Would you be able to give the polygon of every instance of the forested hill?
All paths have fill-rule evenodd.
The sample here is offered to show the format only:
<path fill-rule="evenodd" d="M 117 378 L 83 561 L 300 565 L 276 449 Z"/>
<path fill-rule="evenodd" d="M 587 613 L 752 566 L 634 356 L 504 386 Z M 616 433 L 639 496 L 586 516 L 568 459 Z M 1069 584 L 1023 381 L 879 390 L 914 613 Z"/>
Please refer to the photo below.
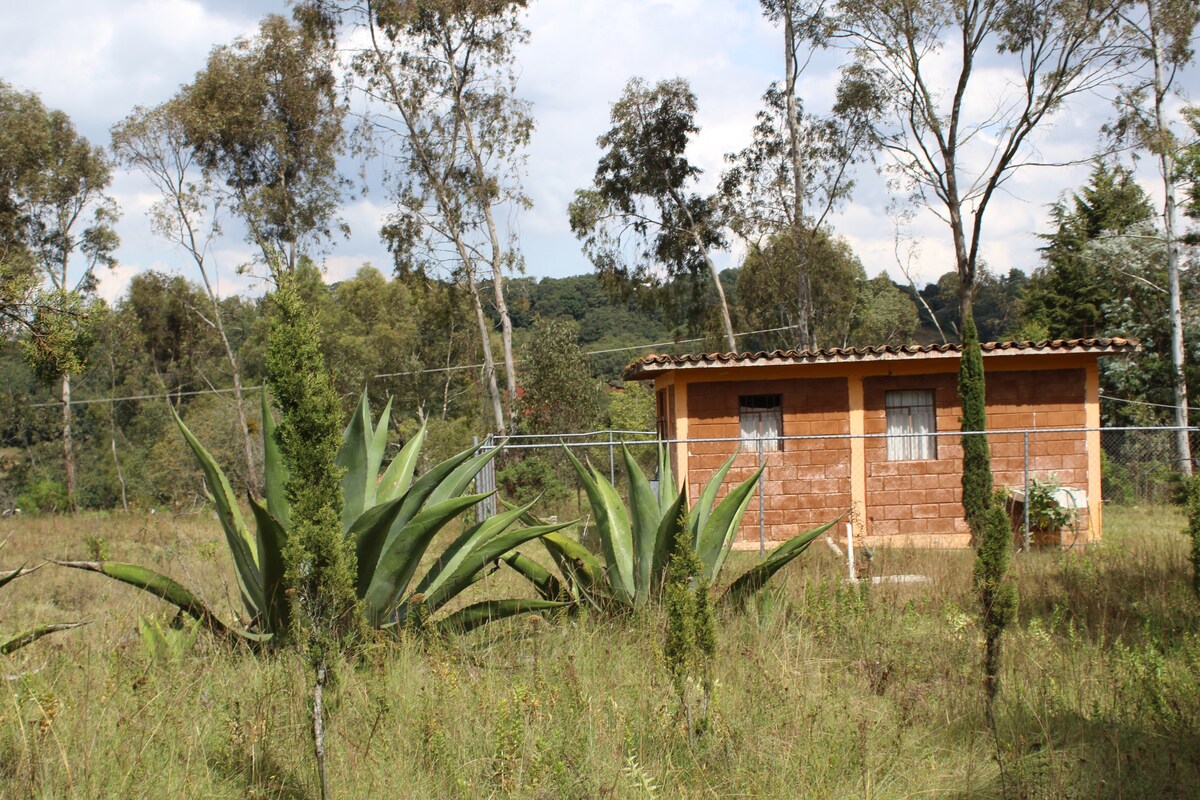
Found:
<path fill-rule="evenodd" d="M 202 287 L 177 275 L 143 272 L 134 277 L 122 298 L 89 309 L 84 365 L 73 381 L 74 436 L 79 464 L 78 502 L 88 508 L 185 504 L 203 497 L 203 482 L 180 442 L 171 412 L 178 413 L 239 483 L 240 442 L 231 399 L 232 374 L 219 336 L 203 311 L 210 305 Z M 712 284 L 676 284 L 621 298 L 610 293 L 595 274 L 558 278 L 519 277 L 506 281 L 518 385 L 516 407 L 522 432 L 557 433 L 606 427 L 646 430 L 653 426 L 653 400 L 640 384 L 616 390 L 623 366 L 644 353 L 725 350 Z M 352 278 L 330 286 L 314 266 L 302 261 L 299 272 L 306 301 L 318 317 L 326 357 L 347 412 L 365 386 L 376 409 L 393 400 L 393 438 L 401 442 L 423 422 L 430 427 L 430 458 L 444 457 L 493 429 L 486 409 L 479 328 L 466 289 L 459 283 L 419 277 L 395 278 L 366 265 Z M 1139 357 L 1102 365 L 1102 393 L 1126 402 L 1104 400 L 1105 423 L 1162 424 L 1171 395 L 1165 294 L 1154 288 L 1166 279 L 1151 236 L 1131 239 L 1132 245 L 1113 244 L 1101 233 L 1114 225 L 1105 195 L 1121 185 L 1100 170 L 1091 185 L 1056 209 L 1041 266 L 1032 274 L 980 275 L 975 288 L 975 315 L 983 339 L 1134 335 L 1145 347 Z M 882 273 L 871 279 L 856 257 L 826 260 L 812 285 L 811 335 L 818 348 L 958 340 L 958 276 L 952 271 L 914 291 Z M 0 340 L 0 507 L 53 508 L 63 505 L 62 410 L 56 380 L 39 379 L 28 357 L 28 342 L 15 333 Z M 742 351 L 794 347 L 798 298 L 794 267 L 764 256 L 720 274 Z M 221 316 L 250 398 L 249 427 L 257 432 L 258 388 L 264 382 L 268 300 L 235 296 L 220 300 Z M 1197 272 L 1187 271 L 1184 296 L 1193 310 Z M 487 302 L 493 350 L 499 352 L 499 322 Z M 1188 351 L 1188 380 L 1200 384 L 1194 352 Z M 1198 316 L 1185 312 L 1192 333 Z"/>

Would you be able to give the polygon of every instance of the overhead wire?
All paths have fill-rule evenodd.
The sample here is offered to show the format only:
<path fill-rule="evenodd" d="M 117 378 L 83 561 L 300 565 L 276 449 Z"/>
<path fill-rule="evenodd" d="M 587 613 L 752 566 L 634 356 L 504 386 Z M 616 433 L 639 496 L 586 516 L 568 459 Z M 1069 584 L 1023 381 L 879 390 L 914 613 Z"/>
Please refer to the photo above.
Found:
<path fill-rule="evenodd" d="M 115 397 L 76 399 L 70 401 L 73 406 L 91 404 L 160 399 L 167 396 L 178 397 L 225 393 L 236 391 L 233 387 L 219 389 L 213 388 L 197 390 L 177 391 L 173 390 L 152 394 L 145 394 Z M 703 337 L 648 343 L 588 351 L 584 351 L 585 355 L 591 356 L 704 341 Z M 381 374 L 370 376 L 375 379 L 478 369 L 483 367 L 483 363 L 478 363 Z M 737 337 L 790 330 L 793 326 L 734 333 Z M 57 407 L 63 405 L 61 400 L 29 404 L 28 408 Z M 261 385 L 241 387 L 243 391 L 252 391 L 265 388 Z"/>

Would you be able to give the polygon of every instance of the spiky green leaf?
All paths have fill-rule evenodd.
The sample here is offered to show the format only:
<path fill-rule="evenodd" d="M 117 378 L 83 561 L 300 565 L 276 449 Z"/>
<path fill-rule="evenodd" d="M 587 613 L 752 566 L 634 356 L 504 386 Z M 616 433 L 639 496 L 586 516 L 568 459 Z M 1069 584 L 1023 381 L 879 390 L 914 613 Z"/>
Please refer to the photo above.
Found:
<path fill-rule="evenodd" d="M 485 498 L 487 494 L 462 496 L 430 505 L 405 525 L 384 549 L 373 577 L 363 598 L 368 621 L 375 626 L 381 626 L 394 612 L 431 540 L 448 523 L 461 513 Z"/>
<path fill-rule="evenodd" d="M 571 523 L 563 523 L 554 525 L 529 527 L 500 533 L 483 542 L 473 549 L 455 566 L 448 573 L 426 596 L 425 603 L 431 613 L 455 597 L 473 582 L 473 578 L 487 565 L 523 544 L 545 534 L 557 532 Z"/>
<path fill-rule="evenodd" d="M 468 632 L 488 623 L 524 613 L 534 613 L 561 608 L 568 604 L 561 602 L 527 599 L 511 600 L 491 600 L 479 602 L 459 610 L 436 622 L 434 627 L 441 634 L 460 634 Z"/>
<path fill-rule="evenodd" d="M 653 571 L 653 565 L 661 514 L 660 506 L 647 478 L 626 446 L 622 443 L 622 455 L 629 480 L 630 509 L 632 526 L 632 538 L 634 550 L 636 601 L 639 605 L 649 598 Z"/>
<path fill-rule="evenodd" d="M 717 470 L 703 488 L 698 501 L 692 510 L 689 520 L 692 530 L 693 546 L 700 552 L 700 536 L 704 530 L 715 501 L 717 494 L 737 456 L 736 452 Z"/>
<path fill-rule="evenodd" d="M 83 622 L 71 622 L 69 623 L 57 623 L 38 626 L 24 631 L 0 643 L 0 655 L 8 655 L 49 634 L 79 627 L 89 623 Z"/>
<path fill-rule="evenodd" d="M 544 600 L 560 602 L 565 602 L 572 599 L 567 587 L 553 573 L 537 562 L 519 552 L 512 552 L 502 557 L 504 561 L 518 573 L 531 582 Z"/>
<path fill-rule="evenodd" d="M 287 532 L 277 519 L 272 516 L 267 508 L 251 497 L 250 503 L 255 519 L 265 603 L 260 624 L 267 632 L 284 635 L 288 631 L 290 623 L 290 606 L 286 594 L 284 551 L 286 544 Z"/>
<path fill-rule="evenodd" d="M 384 503 L 404 494 L 410 486 L 427 428 L 423 425 L 413 437 L 408 441 L 389 465 L 378 485 L 376 499 L 377 503 Z"/>
<path fill-rule="evenodd" d="M 286 484 L 289 478 L 289 472 L 282 456 L 276 434 L 276 424 L 270 408 L 266 388 L 261 392 L 264 453 L 264 479 L 267 508 L 273 518 L 277 520 L 283 528 L 287 529 L 290 523 L 290 504 L 286 495 Z"/>
<path fill-rule="evenodd" d="M 735 538 L 741 521 L 764 469 L 760 468 L 748 479 L 729 492 L 708 517 L 700 531 L 697 549 L 705 568 L 705 579 L 711 584 L 719 574 Z"/>
<path fill-rule="evenodd" d="M 178 426 L 199 462 L 211 492 L 212 499 L 234 561 L 236 575 L 243 599 L 250 617 L 259 616 L 264 605 L 263 590 L 257 557 L 255 542 L 245 524 L 228 480 L 211 455 L 194 436 L 180 418 L 172 411 Z"/>
<path fill-rule="evenodd" d="M 367 502 L 367 481 L 373 484 L 377 475 L 369 474 L 369 456 L 372 434 L 368 396 L 365 390 L 343 434 L 343 442 L 336 456 L 336 465 L 344 470 L 340 481 L 343 493 L 342 521 L 344 530 L 348 531 L 356 520 L 369 506 Z"/>
<path fill-rule="evenodd" d="M 144 590 L 174 605 L 187 614 L 198 620 L 213 633 L 221 638 L 227 636 L 232 632 L 198 597 L 171 578 L 138 565 L 108 561 L 101 562 L 55 561 L 59 566 L 96 572 Z"/>
<path fill-rule="evenodd" d="M 770 578 L 792 560 L 804 552 L 817 538 L 828 530 L 842 518 L 840 517 L 830 522 L 803 532 L 774 548 L 761 562 L 750 569 L 732 583 L 723 595 L 720 602 L 739 607 L 748 599 L 764 587 Z"/>
<path fill-rule="evenodd" d="M 595 522 L 605 557 L 607 581 L 617 601 L 621 603 L 634 603 L 636 589 L 633 573 L 633 550 L 631 526 L 623 504 L 613 487 L 594 469 L 589 472 L 569 450 L 564 447 L 568 458 L 575 469 L 588 497 L 592 509 L 596 516 Z"/>
<path fill-rule="evenodd" d="M 414 591 L 427 596 L 433 593 L 473 551 L 500 533 L 532 507 L 531 503 L 525 506 L 508 510 L 501 514 L 493 516 L 466 528 L 442 553 L 432 565 Z"/>

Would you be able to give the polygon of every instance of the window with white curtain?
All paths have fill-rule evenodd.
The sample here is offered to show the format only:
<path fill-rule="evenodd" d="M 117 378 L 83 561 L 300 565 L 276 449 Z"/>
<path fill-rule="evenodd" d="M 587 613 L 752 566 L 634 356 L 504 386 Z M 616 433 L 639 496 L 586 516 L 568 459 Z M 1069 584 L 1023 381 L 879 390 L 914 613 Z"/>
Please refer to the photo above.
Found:
<path fill-rule="evenodd" d="M 889 461 L 931 460 L 937 458 L 936 432 L 936 414 L 933 390 L 885 391 L 887 447 L 887 457 Z"/>
<path fill-rule="evenodd" d="M 739 403 L 741 449 L 745 452 L 758 452 L 760 447 L 763 452 L 782 451 L 782 410 L 781 395 L 767 395 L 739 396 Z"/>

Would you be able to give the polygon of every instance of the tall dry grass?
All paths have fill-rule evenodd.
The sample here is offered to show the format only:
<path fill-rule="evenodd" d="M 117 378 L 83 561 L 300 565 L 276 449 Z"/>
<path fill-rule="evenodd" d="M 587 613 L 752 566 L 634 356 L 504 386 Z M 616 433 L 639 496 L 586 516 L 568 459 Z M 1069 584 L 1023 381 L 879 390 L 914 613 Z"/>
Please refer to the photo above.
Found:
<path fill-rule="evenodd" d="M 662 617 L 654 611 L 623 620 L 519 618 L 449 642 L 407 641 L 376 646 L 358 665 L 343 667 L 331 708 L 329 754 L 334 796 L 349 798 L 1029 797 L 1196 797 L 1200 781 L 1200 638 L 1180 514 L 1165 509 L 1109 509 L 1106 542 L 1087 550 L 1025 554 L 1014 560 L 1021 601 L 1018 624 L 1006 635 L 997 742 L 983 725 L 979 631 L 970 590 L 970 552 L 878 550 L 870 566 L 875 574 L 920 573 L 930 584 L 857 586 L 844 582 L 845 566 L 824 548 L 813 548 L 744 616 L 719 619 L 715 729 L 696 743 L 683 732 L 660 660 Z M 18 798 L 307 798 L 315 795 L 302 664 L 284 654 L 261 659 L 202 637 L 181 660 L 151 662 L 136 633 L 137 614 L 165 614 L 164 605 L 125 585 L 52 566 L 10 585 L 0 596 L 0 630 L 37 622 L 88 618 L 88 627 L 47 638 L 0 663 L 0 796 Z M 0 536 L 14 532 L 5 560 L 106 556 L 151 565 L 200 590 L 227 617 L 237 612 L 236 591 L 218 528 L 205 517 L 86 517 L 4 521 Z M 516 592 L 521 583 L 500 571 L 480 591 Z"/>

